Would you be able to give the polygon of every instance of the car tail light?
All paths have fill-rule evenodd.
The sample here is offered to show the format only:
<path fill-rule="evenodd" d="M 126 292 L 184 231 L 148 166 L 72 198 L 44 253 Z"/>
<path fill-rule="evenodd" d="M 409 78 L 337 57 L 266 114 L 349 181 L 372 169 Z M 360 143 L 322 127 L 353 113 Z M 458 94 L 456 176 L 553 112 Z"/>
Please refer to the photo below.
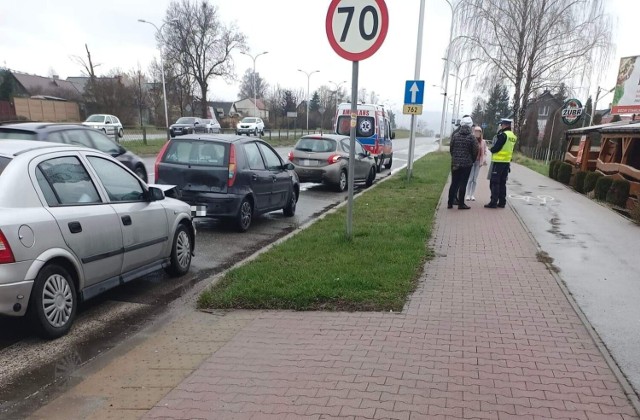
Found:
<path fill-rule="evenodd" d="M 11 248 L 4 234 L 0 230 L 0 264 L 10 263 L 14 263 L 15 261 Z"/>
<path fill-rule="evenodd" d="M 236 177 L 237 172 L 237 168 L 235 151 L 235 147 L 232 143 L 230 146 L 228 172 L 229 170 L 228 179 L 228 187 L 232 187 L 234 184 Z"/>
<path fill-rule="evenodd" d="M 154 173 L 155 175 L 154 180 L 157 184 L 159 177 L 159 165 L 166 150 L 169 144 L 168 140 L 163 146 L 157 156 L 155 161 L 154 168 Z"/>
<path fill-rule="evenodd" d="M 337 163 L 342 157 L 341 156 L 337 154 L 332 154 L 328 159 L 328 163 L 331 164 Z"/>
<path fill-rule="evenodd" d="M 289 151 L 288 156 L 288 160 L 292 162 L 293 162 L 294 158 L 293 153 L 293 151 Z"/>

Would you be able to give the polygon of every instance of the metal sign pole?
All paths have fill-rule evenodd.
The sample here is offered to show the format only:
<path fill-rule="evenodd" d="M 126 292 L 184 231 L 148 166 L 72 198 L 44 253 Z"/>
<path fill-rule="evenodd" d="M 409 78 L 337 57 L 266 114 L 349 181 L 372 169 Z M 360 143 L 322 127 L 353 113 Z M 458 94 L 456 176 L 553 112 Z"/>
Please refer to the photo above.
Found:
<path fill-rule="evenodd" d="M 417 45 L 416 51 L 415 72 L 414 80 L 419 80 L 420 78 L 421 55 L 422 49 L 423 27 L 425 0 L 421 0 L 420 4 L 419 21 Z M 414 155 L 416 124 L 416 115 L 412 113 L 411 120 L 411 127 L 408 158 L 407 169 L 407 180 L 410 180 L 412 175 Z"/>
<path fill-rule="evenodd" d="M 353 204 L 354 198 L 354 181 L 355 159 L 355 150 L 357 119 L 357 105 L 358 83 L 358 77 L 359 61 L 352 61 L 352 68 L 351 107 L 350 136 L 350 144 L 348 168 L 348 196 L 346 233 L 347 239 L 352 240 L 352 234 Z"/>

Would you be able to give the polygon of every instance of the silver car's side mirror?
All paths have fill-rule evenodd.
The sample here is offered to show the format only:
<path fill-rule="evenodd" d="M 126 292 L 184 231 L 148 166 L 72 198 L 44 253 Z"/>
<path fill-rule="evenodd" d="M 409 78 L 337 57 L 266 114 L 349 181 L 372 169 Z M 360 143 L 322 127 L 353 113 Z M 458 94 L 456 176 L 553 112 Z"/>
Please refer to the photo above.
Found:
<path fill-rule="evenodd" d="M 149 193 L 149 201 L 153 202 L 154 201 L 160 201 L 165 199 L 165 196 L 163 191 L 159 188 L 150 186 L 148 191 Z"/>

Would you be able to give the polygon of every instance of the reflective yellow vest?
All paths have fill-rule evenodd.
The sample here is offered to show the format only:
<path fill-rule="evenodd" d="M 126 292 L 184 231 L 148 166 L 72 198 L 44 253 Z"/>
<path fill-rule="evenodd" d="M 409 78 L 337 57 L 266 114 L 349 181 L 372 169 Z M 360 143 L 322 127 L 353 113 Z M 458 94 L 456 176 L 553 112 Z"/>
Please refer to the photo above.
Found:
<path fill-rule="evenodd" d="M 510 130 L 502 132 L 507 136 L 507 140 L 500 151 L 492 155 L 492 162 L 511 162 L 514 148 L 515 144 L 517 140 L 517 136 Z"/>

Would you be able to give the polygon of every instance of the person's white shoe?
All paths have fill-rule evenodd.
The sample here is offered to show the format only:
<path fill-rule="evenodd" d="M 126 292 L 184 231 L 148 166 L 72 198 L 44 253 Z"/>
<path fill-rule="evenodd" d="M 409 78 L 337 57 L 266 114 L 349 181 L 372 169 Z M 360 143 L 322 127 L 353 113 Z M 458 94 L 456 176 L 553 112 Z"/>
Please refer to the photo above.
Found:
<path fill-rule="evenodd" d="M 466 201 L 469 201 L 471 199 L 470 196 L 467 195 L 465 198 Z"/>
<path fill-rule="evenodd" d="M 475 196 L 471 196 L 471 201 L 475 201 L 475 199 L 476 201 Z"/>

